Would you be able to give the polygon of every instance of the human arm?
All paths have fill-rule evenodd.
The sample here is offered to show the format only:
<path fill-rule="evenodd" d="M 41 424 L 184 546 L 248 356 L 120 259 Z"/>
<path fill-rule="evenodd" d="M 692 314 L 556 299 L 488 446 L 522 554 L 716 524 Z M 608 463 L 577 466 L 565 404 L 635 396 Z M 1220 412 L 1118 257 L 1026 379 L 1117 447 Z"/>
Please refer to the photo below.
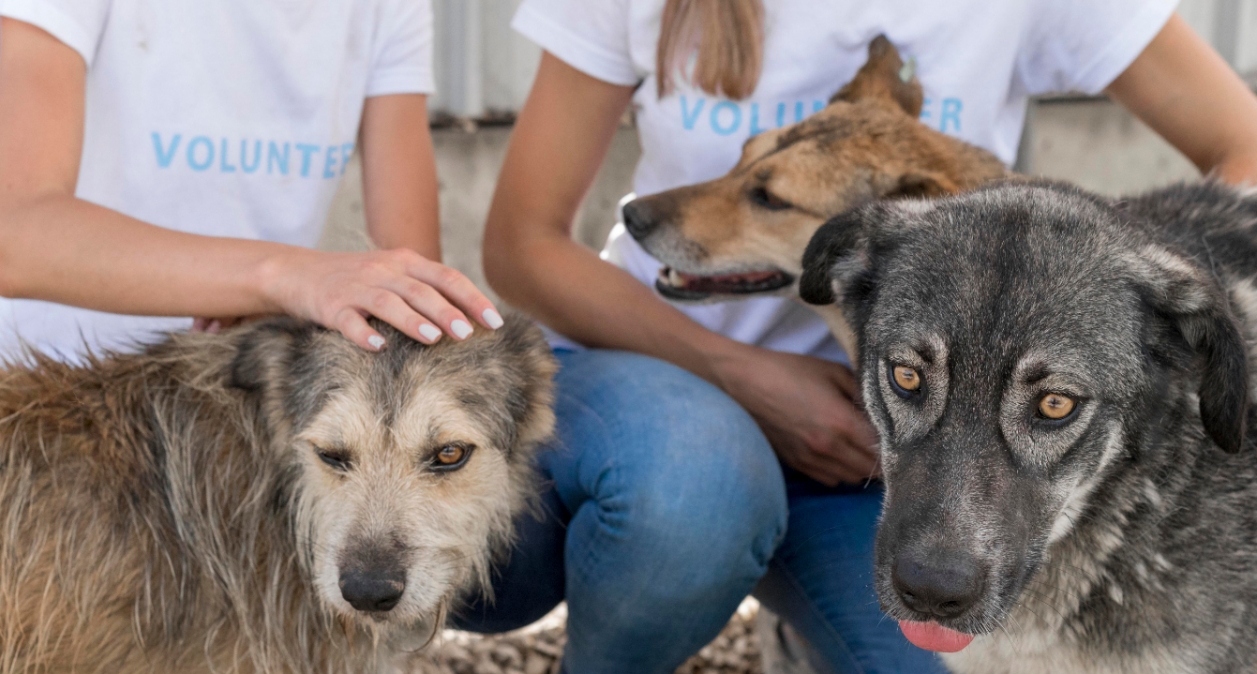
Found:
<path fill-rule="evenodd" d="M 433 144 L 429 129 L 426 96 L 421 94 L 397 94 L 367 98 L 364 108 L 361 133 L 364 202 L 367 230 L 374 244 L 381 248 L 409 248 L 433 260 L 441 260 L 437 178 Z"/>
<path fill-rule="evenodd" d="M 1106 93 L 1122 104 L 1185 155 L 1203 172 L 1230 183 L 1257 185 L 1257 97 L 1214 50 L 1176 13 L 1124 72 L 1107 87 Z"/>
<path fill-rule="evenodd" d="M 110 312 L 149 315 L 235 316 L 284 312 L 314 320 L 340 331 L 365 348 L 375 348 L 382 337 L 367 325 L 363 314 L 374 314 L 424 342 L 434 341 L 419 332 L 422 325 L 432 325 L 425 312 L 432 311 L 416 294 L 417 284 L 444 291 L 444 267 L 408 250 L 339 255 L 265 242 L 192 235 L 154 226 L 75 197 L 84 128 L 86 65 L 76 52 L 35 26 L 9 19 L 0 20 L 0 157 L 6 158 L 0 165 L 0 295 L 45 300 Z"/>
<path fill-rule="evenodd" d="M 824 482 L 858 481 L 875 472 L 874 433 L 853 402 L 854 382 L 847 368 L 813 358 L 777 353 L 740 343 L 710 331 L 655 296 L 649 288 L 572 240 L 570 231 L 577 208 L 591 184 L 634 89 L 597 80 L 545 52 L 529 98 L 517 121 L 489 214 L 485 233 L 484 264 L 489 281 L 503 298 L 535 315 L 549 326 L 589 346 L 634 351 L 670 361 L 721 387 L 755 416 L 785 462 Z"/>

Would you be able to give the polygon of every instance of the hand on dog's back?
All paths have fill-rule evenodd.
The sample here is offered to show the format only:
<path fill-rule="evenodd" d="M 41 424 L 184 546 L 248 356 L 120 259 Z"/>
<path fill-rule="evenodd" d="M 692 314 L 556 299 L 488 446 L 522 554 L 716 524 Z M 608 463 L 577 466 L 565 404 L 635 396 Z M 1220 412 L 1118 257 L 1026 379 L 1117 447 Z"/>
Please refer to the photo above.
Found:
<path fill-rule="evenodd" d="M 858 405 L 858 383 L 846 366 L 812 357 L 771 351 L 747 346 L 746 350 L 720 367 L 720 381 L 724 389 L 754 416 L 781 459 L 786 465 L 824 484 L 859 483 L 877 475 L 876 433 Z"/>

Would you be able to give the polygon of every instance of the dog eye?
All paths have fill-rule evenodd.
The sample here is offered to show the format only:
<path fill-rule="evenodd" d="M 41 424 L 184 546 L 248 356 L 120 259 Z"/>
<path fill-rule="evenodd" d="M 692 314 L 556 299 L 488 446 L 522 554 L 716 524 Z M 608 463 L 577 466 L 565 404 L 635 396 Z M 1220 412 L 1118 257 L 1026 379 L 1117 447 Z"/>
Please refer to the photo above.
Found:
<path fill-rule="evenodd" d="M 452 443 L 441 447 L 430 460 L 430 467 L 434 470 L 440 472 L 454 471 L 464 466 L 475 448 L 472 444 Z"/>
<path fill-rule="evenodd" d="M 779 211 L 791 208 L 791 204 L 783 200 L 771 193 L 765 188 L 761 186 L 752 189 L 749 193 L 750 200 L 757 205 L 770 210 Z"/>
<path fill-rule="evenodd" d="M 922 384 L 922 378 L 919 372 L 915 369 L 907 366 L 891 364 L 889 379 L 893 390 L 902 397 L 909 398 L 920 392 Z"/>
<path fill-rule="evenodd" d="M 352 461 L 351 456 L 347 451 L 338 449 L 325 449 L 316 447 L 315 451 L 318 458 L 331 468 L 338 471 L 348 471 L 352 466 Z"/>
<path fill-rule="evenodd" d="M 1061 421 L 1072 415 L 1077 405 L 1074 399 L 1059 393 L 1048 393 L 1043 396 L 1038 403 L 1037 410 L 1039 416 L 1052 421 Z"/>

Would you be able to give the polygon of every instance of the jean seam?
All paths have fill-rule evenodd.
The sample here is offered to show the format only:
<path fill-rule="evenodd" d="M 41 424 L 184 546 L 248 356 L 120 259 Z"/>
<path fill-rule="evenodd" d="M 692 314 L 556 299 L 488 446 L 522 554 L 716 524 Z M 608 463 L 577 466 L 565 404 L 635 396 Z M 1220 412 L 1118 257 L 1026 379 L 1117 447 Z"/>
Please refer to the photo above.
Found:
<path fill-rule="evenodd" d="M 861 665 L 846 641 L 813 602 L 806 591 L 784 564 L 774 559 L 770 565 L 780 572 L 787 583 L 804 599 L 804 603 L 817 621 L 841 647 L 850 660 L 858 669 L 860 674 L 867 674 L 865 668 Z"/>

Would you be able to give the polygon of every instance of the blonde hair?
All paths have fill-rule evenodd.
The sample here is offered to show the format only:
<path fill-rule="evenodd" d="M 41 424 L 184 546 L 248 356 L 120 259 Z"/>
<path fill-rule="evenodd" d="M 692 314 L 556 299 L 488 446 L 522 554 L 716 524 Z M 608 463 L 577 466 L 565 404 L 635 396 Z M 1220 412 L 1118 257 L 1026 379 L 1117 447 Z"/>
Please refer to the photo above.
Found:
<path fill-rule="evenodd" d="M 684 65 L 691 54 L 696 54 L 693 72 L 688 76 L 692 83 L 705 92 L 734 99 L 744 99 L 753 92 L 761 75 L 764 37 L 764 0 L 667 0 L 662 17 L 657 53 L 658 96 L 662 98 L 672 91 L 676 70 Z"/>

